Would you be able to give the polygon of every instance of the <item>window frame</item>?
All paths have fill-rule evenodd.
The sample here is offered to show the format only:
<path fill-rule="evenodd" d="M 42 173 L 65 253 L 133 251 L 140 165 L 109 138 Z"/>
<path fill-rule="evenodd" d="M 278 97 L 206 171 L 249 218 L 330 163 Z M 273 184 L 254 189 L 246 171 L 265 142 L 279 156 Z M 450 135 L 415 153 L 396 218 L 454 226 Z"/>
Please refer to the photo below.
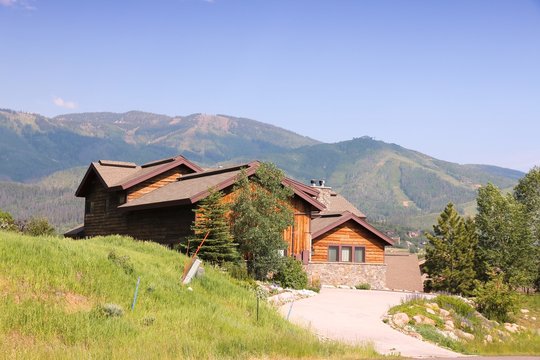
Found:
<path fill-rule="evenodd" d="M 336 263 L 362 264 L 366 263 L 366 246 L 364 245 L 333 244 L 329 244 L 327 248 L 327 262 Z M 347 247 L 351 248 L 351 256 L 350 261 L 342 261 L 342 247 Z M 337 248 L 337 261 L 330 261 L 330 247 L 334 247 Z M 363 262 L 356 262 L 355 253 L 357 249 L 363 249 Z"/>

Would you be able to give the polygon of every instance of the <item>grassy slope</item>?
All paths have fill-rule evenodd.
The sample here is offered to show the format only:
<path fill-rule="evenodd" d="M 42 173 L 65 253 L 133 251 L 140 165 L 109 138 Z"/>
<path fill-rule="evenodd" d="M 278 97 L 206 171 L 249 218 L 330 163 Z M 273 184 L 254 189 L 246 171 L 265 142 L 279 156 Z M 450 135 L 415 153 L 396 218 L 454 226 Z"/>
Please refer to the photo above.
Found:
<path fill-rule="evenodd" d="M 206 275 L 192 283 L 193 292 L 181 286 L 179 280 L 185 257 L 154 243 L 137 242 L 125 237 L 111 236 L 82 241 L 54 238 L 36 238 L 13 233 L 0 232 L 0 357 L 41 358 L 228 358 L 294 358 L 298 357 L 321 358 L 356 358 L 376 356 L 370 348 L 354 348 L 332 342 L 322 343 L 308 331 L 291 325 L 279 316 L 276 311 L 265 305 L 261 307 L 259 323 L 255 319 L 255 297 L 253 293 L 212 268 L 206 266 Z M 125 311 L 124 317 L 104 318 L 97 309 L 106 302 L 121 305 Z M 131 274 L 107 258 L 112 249 L 120 256 L 128 255 L 135 271 Z M 141 277 L 139 297 L 134 313 L 129 310 L 137 277 Z"/>

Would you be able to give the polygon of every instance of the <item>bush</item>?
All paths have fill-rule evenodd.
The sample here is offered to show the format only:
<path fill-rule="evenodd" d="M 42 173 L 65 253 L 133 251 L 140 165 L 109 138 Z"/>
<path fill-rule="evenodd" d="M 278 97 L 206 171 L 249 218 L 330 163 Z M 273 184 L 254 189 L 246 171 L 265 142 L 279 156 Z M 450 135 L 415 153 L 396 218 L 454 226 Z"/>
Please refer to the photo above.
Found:
<path fill-rule="evenodd" d="M 122 307 L 120 305 L 109 303 L 110 304 L 105 304 L 100 307 L 100 314 L 105 317 L 120 317 L 124 315 L 124 311 Z"/>
<path fill-rule="evenodd" d="M 475 300 L 478 311 L 487 317 L 487 318 L 501 322 L 509 321 L 511 317 L 510 314 L 516 311 L 518 306 L 517 301 L 517 294 L 505 283 L 504 283 L 502 274 L 499 274 L 489 281 L 479 287 L 475 292 L 476 297 Z"/>
<path fill-rule="evenodd" d="M 473 314 L 475 310 L 472 306 L 468 304 L 463 300 L 455 296 L 444 295 L 440 295 L 435 298 L 435 302 L 442 308 L 448 310 L 454 310 L 455 313 L 463 317 L 468 318 Z"/>
<path fill-rule="evenodd" d="M 359 290 L 369 290 L 371 289 L 371 285 L 368 283 L 362 283 L 355 286 L 355 288 Z"/>
<path fill-rule="evenodd" d="M 301 289 L 305 289 L 308 284 L 308 279 L 307 275 L 302 266 L 301 262 L 291 257 L 284 258 L 278 271 L 274 276 L 274 280 L 280 283 L 281 286 L 285 288 Z"/>
<path fill-rule="evenodd" d="M 118 266 L 122 268 L 127 275 L 131 274 L 134 272 L 134 268 L 132 262 L 131 264 L 130 257 L 127 255 L 122 256 L 118 255 L 114 250 L 110 251 L 108 255 L 108 259 Z"/>
<path fill-rule="evenodd" d="M 245 262 L 227 262 L 222 265 L 222 269 L 226 270 L 229 275 L 235 279 L 244 281 L 248 281 L 252 278 L 249 276 Z"/>
<path fill-rule="evenodd" d="M 0 210 L 0 230 L 5 230 L 12 231 L 17 229 L 15 222 L 11 214 L 7 212 L 2 212 L 4 211 Z"/>
<path fill-rule="evenodd" d="M 321 289 L 321 283 L 319 278 L 313 278 L 315 279 L 311 279 L 306 289 L 319 293 Z"/>
<path fill-rule="evenodd" d="M 34 236 L 43 236 L 52 235 L 55 233 L 55 229 L 51 226 L 46 218 L 31 218 L 24 226 L 23 232 L 29 235 Z"/>

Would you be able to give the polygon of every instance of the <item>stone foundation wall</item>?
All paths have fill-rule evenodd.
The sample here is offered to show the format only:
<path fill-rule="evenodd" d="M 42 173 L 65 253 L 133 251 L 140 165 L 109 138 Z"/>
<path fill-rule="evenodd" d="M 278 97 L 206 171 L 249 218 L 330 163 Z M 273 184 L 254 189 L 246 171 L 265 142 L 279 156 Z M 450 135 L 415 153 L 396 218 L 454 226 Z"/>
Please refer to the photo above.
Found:
<path fill-rule="evenodd" d="M 365 283 L 369 283 L 372 289 L 386 289 L 386 264 L 369 264 L 325 262 L 323 263 L 310 263 L 304 267 L 311 280 L 319 279 L 322 285 L 342 285 L 353 286 Z"/>

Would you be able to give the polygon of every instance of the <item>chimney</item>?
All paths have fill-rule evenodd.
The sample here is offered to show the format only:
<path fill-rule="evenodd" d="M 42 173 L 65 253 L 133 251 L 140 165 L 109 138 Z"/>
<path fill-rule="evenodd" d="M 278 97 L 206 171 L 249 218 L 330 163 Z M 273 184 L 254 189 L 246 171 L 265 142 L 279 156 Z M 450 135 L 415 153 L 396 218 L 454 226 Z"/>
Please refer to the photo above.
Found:
<path fill-rule="evenodd" d="M 320 187 L 324 187 L 325 185 L 325 180 L 321 179 L 320 181 L 319 179 L 319 185 Z"/>
<path fill-rule="evenodd" d="M 315 179 L 311 179 L 311 186 L 314 187 L 316 186 L 316 180 Z"/>

